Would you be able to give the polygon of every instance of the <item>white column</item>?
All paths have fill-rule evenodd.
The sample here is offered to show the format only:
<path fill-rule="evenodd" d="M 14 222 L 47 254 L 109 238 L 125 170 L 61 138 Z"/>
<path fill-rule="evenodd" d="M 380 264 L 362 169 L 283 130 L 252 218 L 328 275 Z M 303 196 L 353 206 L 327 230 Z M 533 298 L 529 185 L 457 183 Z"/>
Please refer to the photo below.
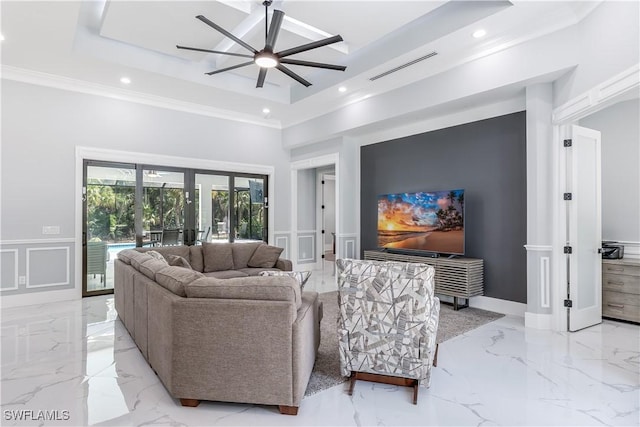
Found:
<path fill-rule="evenodd" d="M 551 279 L 553 214 L 553 199 L 554 195 L 552 162 L 553 158 L 553 128 L 552 124 L 553 90 L 551 83 L 531 85 L 526 88 L 527 170 L 527 243 L 525 247 L 527 251 L 527 310 L 525 314 L 525 326 L 540 329 L 551 329 L 552 309 Z"/>

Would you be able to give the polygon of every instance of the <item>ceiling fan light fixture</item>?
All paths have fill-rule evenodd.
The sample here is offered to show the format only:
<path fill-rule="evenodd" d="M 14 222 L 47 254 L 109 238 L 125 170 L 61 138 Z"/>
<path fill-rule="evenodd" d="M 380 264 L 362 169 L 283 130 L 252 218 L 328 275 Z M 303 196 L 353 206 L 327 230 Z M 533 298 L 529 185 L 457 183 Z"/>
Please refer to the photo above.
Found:
<path fill-rule="evenodd" d="M 254 58 L 254 62 L 261 68 L 272 68 L 276 67 L 279 63 L 278 57 L 272 53 L 262 51 L 256 54 Z"/>

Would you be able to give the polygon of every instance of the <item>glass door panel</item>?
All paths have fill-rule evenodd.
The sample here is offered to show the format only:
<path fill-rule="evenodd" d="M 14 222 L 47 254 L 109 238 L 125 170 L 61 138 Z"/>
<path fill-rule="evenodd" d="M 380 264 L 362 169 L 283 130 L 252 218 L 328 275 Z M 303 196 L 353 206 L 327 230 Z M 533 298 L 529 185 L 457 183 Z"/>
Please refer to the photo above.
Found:
<path fill-rule="evenodd" d="M 180 245 L 188 235 L 184 237 L 185 215 L 185 209 L 184 172 L 169 171 L 157 169 L 150 169 L 144 168 L 142 174 L 142 234 L 139 239 L 142 246 L 163 246 Z"/>
<path fill-rule="evenodd" d="M 234 179 L 234 197 L 233 201 L 234 213 L 234 236 L 236 241 L 261 241 L 266 240 L 266 220 L 265 197 L 265 180 L 260 178 L 235 176 Z"/>
<path fill-rule="evenodd" d="M 97 163 L 85 162 L 84 201 L 83 276 L 83 295 L 92 295 L 112 292 L 113 287 L 114 271 L 113 265 L 116 255 L 120 250 L 135 247 L 135 194 L 136 174 L 134 165 L 124 165 L 104 166 Z"/>
<path fill-rule="evenodd" d="M 199 236 L 195 244 L 200 244 L 203 242 L 229 242 L 229 176 L 199 173 L 195 173 L 195 188 L 196 192 L 195 205 L 195 224 Z"/>

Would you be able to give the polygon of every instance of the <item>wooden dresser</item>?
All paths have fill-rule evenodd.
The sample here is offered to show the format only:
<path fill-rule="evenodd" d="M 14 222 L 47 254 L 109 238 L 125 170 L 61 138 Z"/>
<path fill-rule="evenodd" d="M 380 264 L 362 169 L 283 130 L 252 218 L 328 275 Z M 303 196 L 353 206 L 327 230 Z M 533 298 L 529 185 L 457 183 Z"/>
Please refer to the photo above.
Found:
<path fill-rule="evenodd" d="M 602 315 L 606 317 L 631 321 L 636 322 L 640 322 L 640 259 L 631 259 L 609 260 L 604 259 L 602 266 L 602 275 L 603 273 L 602 286 L 603 293 L 602 300 Z"/>

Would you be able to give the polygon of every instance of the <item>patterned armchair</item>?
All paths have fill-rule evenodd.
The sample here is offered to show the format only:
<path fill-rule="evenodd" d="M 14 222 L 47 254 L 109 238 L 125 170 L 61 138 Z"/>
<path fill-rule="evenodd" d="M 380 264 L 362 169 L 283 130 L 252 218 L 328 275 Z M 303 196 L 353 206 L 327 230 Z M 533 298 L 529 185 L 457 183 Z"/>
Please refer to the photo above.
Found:
<path fill-rule="evenodd" d="M 339 306 L 338 333 L 341 370 L 342 375 L 351 377 L 350 396 L 357 379 L 414 387 L 413 404 L 417 404 L 418 386 L 429 387 L 431 367 L 437 365 L 437 351 L 436 336 L 439 318 L 440 301 L 434 294 L 434 269 L 430 265 L 414 263 L 386 262 L 339 259 L 337 263 L 338 273 L 338 302 Z"/>

